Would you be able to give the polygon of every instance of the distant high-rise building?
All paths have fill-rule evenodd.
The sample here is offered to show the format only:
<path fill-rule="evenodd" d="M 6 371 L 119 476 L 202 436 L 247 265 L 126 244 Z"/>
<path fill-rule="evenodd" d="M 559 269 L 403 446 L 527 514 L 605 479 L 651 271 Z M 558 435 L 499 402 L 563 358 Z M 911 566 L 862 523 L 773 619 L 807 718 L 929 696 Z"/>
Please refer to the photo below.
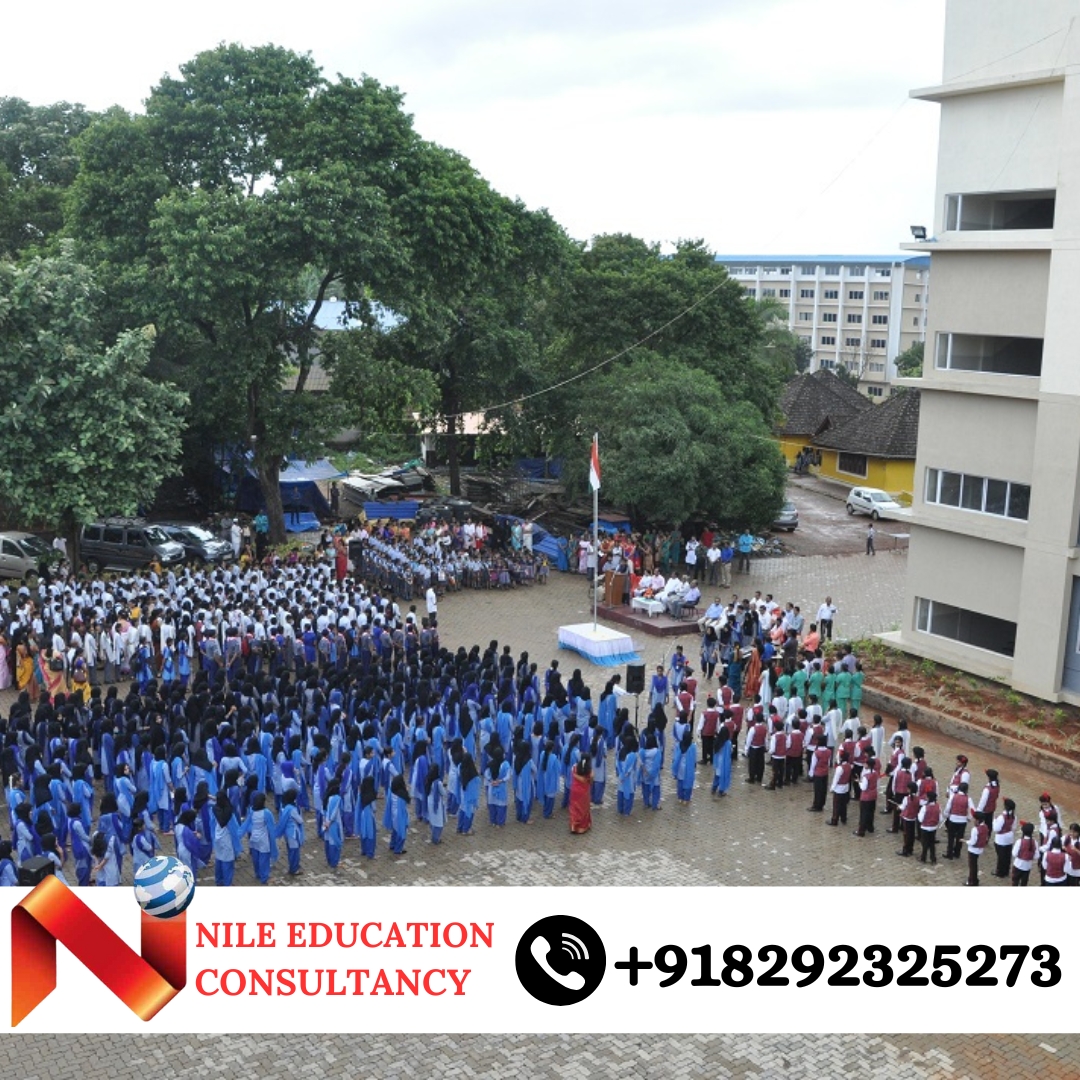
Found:
<path fill-rule="evenodd" d="M 775 301 L 785 309 L 788 328 L 807 342 L 814 351 L 810 371 L 846 369 L 858 377 L 860 391 L 874 400 L 889 396 L 896 373 L 894 361 L 898 355 L 924 339 L 929 295 L 929 259 L 925 256 L 736 256 L 718 255 L 717 259 L 742 286 L 747 297 Z"/>

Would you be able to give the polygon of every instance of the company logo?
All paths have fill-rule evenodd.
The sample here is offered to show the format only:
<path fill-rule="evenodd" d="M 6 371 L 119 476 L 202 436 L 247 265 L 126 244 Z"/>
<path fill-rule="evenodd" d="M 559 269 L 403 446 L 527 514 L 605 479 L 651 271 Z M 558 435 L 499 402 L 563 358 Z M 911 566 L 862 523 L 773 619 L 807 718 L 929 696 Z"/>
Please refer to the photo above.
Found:
<path fill-rule="evenodd" d="M 11 962 L 12 1026 L 16 1026 L 56 988 L 56 945 L 59 941 L 99 980 L 144 1021 L 151 1020 L 186 984 L 186 916 L 181 912 L 170 918 L 157 918 L 144 910 L 141 915 L 141 956 L 133 951 L 119 936 L 54 876 L 45 877 L 11 912 Z"/>
<path fill-rule="evenodd" d="M 606 953 L 602 940 L 590 925 L 572 915 L 556 915 L 535 922 L 523 935 L 516 950 L 516 968 L 518 977 L 524 988 L 535 998 L 549 1005 L 562 1006 L 576 1004 L 591 995 L 601 983 L 606 969 Z"/>

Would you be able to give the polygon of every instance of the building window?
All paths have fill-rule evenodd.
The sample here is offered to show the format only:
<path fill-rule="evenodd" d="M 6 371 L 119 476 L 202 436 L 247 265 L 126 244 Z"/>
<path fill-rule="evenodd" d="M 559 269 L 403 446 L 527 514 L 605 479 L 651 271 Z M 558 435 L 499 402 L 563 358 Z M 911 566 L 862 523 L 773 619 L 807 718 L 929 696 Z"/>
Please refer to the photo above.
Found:
<path fill-rule="evenodd" d="M 872 315 L 872 324 L 877 325 L 888 325 L 888 315 L 882 314 Z"/>
<path fill-rule="evenodd" d="M 920 321 L 919 316 L 913 316 L 913 324 L 916 328 L 920 325 Z"/>
<path fill-rule="evenodd" d="M 823 312 L 821 316 L 821 320 L 826 323 L 836 323 L 838 320 L 838 314 L 835 312 Z"/>
<path fill-rule="evenodd" d="M 921 303 L 922 297 L 920 293 L 916 293 L 914 296 L 914 303 Z"/>
<path fill-rule="evenodd" d="M 873 299 L 876 301 L 889 301 L 889 291 L 873 291 Z"/>
<path fill-rule="evenodd" d="M 828 346 L 834 346 L 836 343 L 836 338 L 833 336 L 826 336 L 821 336 L 821 344 Z"/>
<path fill-rule="evenodd" d="M 1026 484 L 928 468 L 925 479 L 925 502 L 1024 521 L 1028 519 L 1031 487 Z"/>
<path fill-rule="evenodd" d="M 812 321 L 813 317 L 813 312 L 799 312 L 799 321 Z"/>
<path fill-rule="evenodd" d="M 838 471 L 862 478 L 867 477 L 867 459 L 866 455 L 841 452 L 838 455 L 837 465 Z"/>
<path fill-rule="evenodd" d="M 834 264 L 827 264 L 821 267 L 821 271 L 825 276 L 836 277 L 840 275 L 841 269 L 840 265 Z"/>
<path fill-rule="evenodd" d="M 800 290 L 800 299 L 813 299 L 815 295 L 815 290 L 812 288 L 804 288 Z"/>
<path fill-rule="evenodd" d="M 935 364 L 938 369 L 1034 377 L 1041 375 L 1043 339 L 938 333 L 936 337 L 936 353 Z"/>
<path fill-rule="evenodd" d="M 870 341 L 870 347 L 873 349 L 887 349 L 887 339 L 871 338 Z"/>
<path fill-rule="evenodd" d="M 871 362 L 868 366 L 868 370 L 872 373 L 884 373 L 885 365 L 880 362 Z"/>
<path fill-rule="evenodd" d="M 867 269 L 865 265 L 859 264 L 855 264 L 846 267 L 847 275 L 853 277 L 860 277 L 865 276 Z"/>
<path fill-rule="evenodd" d="M 776 288 L 763 288 L 761 295 L 764 297 L 776 297 Z"/>
<path fill-rule="evenodd" d="M 820 363 L 820 368 L 827 370 L 832 370 L 835 366 L 835 362 L 831 359 L 823 358 Z"/>
<path fill-rule="evenodd" d="M 864 290 L 858 289 L 854 289 L 848 291 L 848 300 L 864 300 Z"/>
<path fill-rule="evenodd" d="M 862 324 L 862 314 L 848 314 L 846 320 L 848 324 Z"/>
<path fill-rule="evenodd" d="M 885 268 L 879 268 L 876 272 L 877 276 L 885 278 L 891 277 L 891 268 L 887 267 Z"/>
<path fill-rule="evenodd" d="M 806 344 L 811 345 L 812 343 L 812 338 L 809 336 L 799 335 L 801 341 L 805 342 Z"/>
<path fill-rule="evenodd" d="M 791 290 L 786 288 L 781 288 L 778 295 L 782 298 L 790 298 Z"/>
<path fill-rule="evenodd" d="M 916 598 L 916 629 L 921 632 L 958 641 L 962 643 L 1010 657 L 1014 655 L 1016 631 L 1016 623 L 929 599 Z"/>
<path fill-rule="evenodd" d="M 744 297 L 752 298 L 756 296 L 756 291 L 755 287 L 751 286 L 743 286 L 743 293 Z"/>
<path fill-rule="evenodd" d="M 845 337 L 845 346 L 851 348 L 857 348 L 861 347 L 861 338 L 857 337 Z"/>
<path fill-rule="evenodd" d="M 835 289 L 825 289 L 823 295 L 825 300 L 838 300 L 839 296 L 839 290 Z"/>
<path fill-rule="evenodd" d="M 817 268 L 816 265 L 802 265 L 800 268 L 800 273 L 805 276 L 814 276 Z"/>
<path fill-rule="evenodd" d="M 1024 229 L 1052 229 L 1054 225 L 1056 193 L 1052 190 L 954 194 L 946 196 L 946 229 L 950 231 L 966 231 L 971 230 L 990 231 Z"/>
<path fill-rule="evenodd" d="M 878 386 L 867 386 L 866 391 L 867 395 L 872 398 L 882 398 L 884 394 L 883 388 Z"/>

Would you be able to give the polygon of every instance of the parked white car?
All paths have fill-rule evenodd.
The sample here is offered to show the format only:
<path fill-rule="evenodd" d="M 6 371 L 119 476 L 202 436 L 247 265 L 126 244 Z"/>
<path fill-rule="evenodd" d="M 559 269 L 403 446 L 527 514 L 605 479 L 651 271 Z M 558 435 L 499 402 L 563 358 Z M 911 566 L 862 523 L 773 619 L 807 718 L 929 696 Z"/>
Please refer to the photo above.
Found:
<path fill-rule="evenodd" d="M 902 509 L 901 504 L 890 494 L 880 489 L 865 487 L 851 488 L 846 500 L 846 508 L 849 515 L 857 512 L 867 514 L 875 521 L 882 517 L 886 517 L 892 513 Z"/>

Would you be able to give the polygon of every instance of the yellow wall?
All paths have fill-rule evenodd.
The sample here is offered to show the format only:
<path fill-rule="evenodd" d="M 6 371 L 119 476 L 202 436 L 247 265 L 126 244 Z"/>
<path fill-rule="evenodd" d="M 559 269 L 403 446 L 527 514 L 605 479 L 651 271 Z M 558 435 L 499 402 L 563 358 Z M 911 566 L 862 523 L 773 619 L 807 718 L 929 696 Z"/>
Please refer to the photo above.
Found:
<path fill-rule="evenodd" d="M 867 457 L 867 474 L 864 478 L 840 471 L 838 467 L 838 451 L 822 448 L 821 453 L 821 467 L 815 471 L 819 474 L 855 486 L 864 485 L 881 489 L 902 497 L 898 500 L 904 505 L 910 505 L 914 482 L 914 459 L 888 459 L 872 457 Z"/>
<path fill-rule="evenodd" d="M 809 439 L 801 436 L 779 436 L 777 440 L 781 450 L 782 451 L 789 466 L 793 466 L 797 455 L 803 448 L 812 445 Z"/>

